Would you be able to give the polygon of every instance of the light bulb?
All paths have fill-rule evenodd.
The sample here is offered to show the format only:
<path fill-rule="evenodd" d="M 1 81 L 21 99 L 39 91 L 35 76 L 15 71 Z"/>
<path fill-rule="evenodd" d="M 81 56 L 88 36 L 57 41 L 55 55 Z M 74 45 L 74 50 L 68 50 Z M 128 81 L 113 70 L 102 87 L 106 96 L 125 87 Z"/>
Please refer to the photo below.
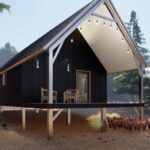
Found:
<path fill-rule="evenodd" d="M 39 59 L 37 59 L 36 62 L 36 68 L 39 69 Z"/>
<path fill-rule="evenodd" d="M 106 24 L 104 20 L 103 25 L 103 27 L 106 27 Z"/>
<path fill-rule="evenodd" d="M 70 72 L 70 64 L 67 64 L 67 72 Z"/>
<path fill-rule="evenodd" d="M 74 41 L 72 37 L 70 41 L 72 44 Z"/>
<path fill-rule="evenodd" d="M 116 31 L 119 32 L 119 28 L 117 26 Z"/>
<path fill-rule="evenodd" d="M 112 24 L 111 23 L 109 27 L 110 27 L 111 30 L 112 28 Z"/>

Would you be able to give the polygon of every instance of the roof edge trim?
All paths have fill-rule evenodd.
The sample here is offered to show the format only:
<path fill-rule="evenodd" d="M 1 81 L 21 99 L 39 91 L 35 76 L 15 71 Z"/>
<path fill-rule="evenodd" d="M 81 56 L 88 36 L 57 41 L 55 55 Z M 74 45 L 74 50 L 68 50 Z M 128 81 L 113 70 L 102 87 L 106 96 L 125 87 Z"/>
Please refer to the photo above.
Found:
<path fill-rule="evenodd" d="M 29 55 L 29 56 L 14 64 L 4 70 L 2 70 L 0 71 L 0 75 L 1 75 L 17 67 L 22 64 L 23 64 L 28 61 L 31 60 L 31 59 L 36 57 L 43 53 L 45 50 L 43 49 L 38 50 L 37 52 L 35 52 L 31 55 Z"/>
<path fill-rule="evenodd" d="M 86 18 L 93 13 L 93 11 L 101 5 L 105 3 L 104 2 L 107 0 L 95 0 L 92 2 L 91 3 L 85 10 L 84 9 L 82 13 L 77 16 L 79 17 L 77 17 L 69 24 L 58 34 L 48 43 L 42 48 L 47 50 L 49 48 L 53 49 L 54 47 L 55 48 L 67 37 L 77 28 L 77 26 L 81 24 L 81 22 L 85 20 L 85 18 Z M 52 46 L 53 48 L 51 48 Z M 57 46 L 54 46 L 55 45 Z"/>
<path fill-rule="evenodd" d="M 18 62 L 3 70 L 0 70 L 0 75 L 9 71 L 22 64 L 23 64 L 29 60 L 39 55 L 45 51 L 49 49 L 51 50 L 54 49 L 64 40 L 77 28 L 77 26 L 81 24 L 81 22 L 85 20 L 85 18 L 92 14 L 93 11 L 97 9 L 96 8 L 103 4 L 106 0 L 93 0 L 95 1 L 91 2 L 87 8 L 84 9 L 82 13 L 77 16 L 79 17 L 77 17 L 58 34 L 48 43 L 41 49 L 40 48 L 39 52 L 36 52 L 26 58 L 25 58 L 22 60 Z"/>
<path fill-rule="evenodd" d="M 139 65 L 144 65 L 144 67 L 147 67 L 147 64 L 141 55 L 135 43 L 135 42 L 129 33 L 124 24 L 121 18 L 116 9 L 111 0 L 107 0 L 105 3 L 112 15 L 120 29 L 124 37 L 132 50 L 134 56 L 135 55 L 136 55 L 136 59 L 137 57 L 139 63 L 141 64 Z"/>

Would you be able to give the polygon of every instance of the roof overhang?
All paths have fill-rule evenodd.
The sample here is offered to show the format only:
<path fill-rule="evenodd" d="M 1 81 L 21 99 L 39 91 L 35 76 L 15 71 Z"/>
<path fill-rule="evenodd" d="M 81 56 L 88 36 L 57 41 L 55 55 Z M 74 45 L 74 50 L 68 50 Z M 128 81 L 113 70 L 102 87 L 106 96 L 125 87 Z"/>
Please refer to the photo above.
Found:
<path fill-rule="evenodd" d="M 134 41 L 129 34 L 119 16 L 111 1 L 106 1 L 105 3 L 100 6 L 84 21 L 81 24 L 78 28 L 85 39 L 99 60 L 103 65 L 109 74 L 111 73 L 127 71 L 134 70 L 139 68 L 139 66 L 143 66 L 146 67 L 146 64 L 143 59 L 138 50 Z"/>
<path fill-rule="evenodd" d="M 119 72 L 132 70 L 137 69 L 142 66 L 142 67 L 146 67 L 147 66 L 139 52 L 134 41 L 130 36 L 126 29 L 117 12 L 115 8 L 110 0 L 94 0 L 88 5 L 72 20 L 59 32 L 49 41 L 40 49 L 42 49 L 42 53 L 47 50 L 53 50 L 65 40 L 76 28 L 80 28 L 82 25 L 82 31 L 80 31 L 99 60 L 103 65 L 109 74 L 110 73 Z M 0 75 L 22 64 L 36 56 L 40 54 L 35 52 L 31 54 L 30 55 L 28 59 L 25 59 L 24 57 L 23 61 L 19 61 L 0 71 Z M 104 20 L 107 22 L 105 29 L 102 24 Z M 99 18 L 98 17 L 103 19 L 99 19 L 100 21 L 98 25 L 95 20 Z M 89 17 L 90 15 L 90 24 L 88 23 Z M 111 28 L 107 25 L 110 25 L 111 22 Z M 119 29 L 116 31 L 117 27 Z M 97 17 L 96 14 L 98 15 Z"/>

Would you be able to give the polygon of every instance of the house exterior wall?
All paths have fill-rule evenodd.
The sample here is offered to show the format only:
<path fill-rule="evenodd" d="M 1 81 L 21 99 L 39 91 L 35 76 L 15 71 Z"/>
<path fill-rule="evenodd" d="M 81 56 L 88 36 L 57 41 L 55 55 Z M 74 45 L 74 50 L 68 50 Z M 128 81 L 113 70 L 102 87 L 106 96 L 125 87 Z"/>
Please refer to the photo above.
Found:
<path fill-rule="evenodd" d="M 91 102 L 105 102 L 106 100 L 107 90 L 106 86 L 107 80 L 107 74 L 104 68 L 95 55 L 82 36 L 78 30 L 75 30 L 66 40 L 59 54 L 55 63 L 54 64 L 54 90 L 58 91 L 58 98 L 61 102 L 63 99 L 63 92 L 67 89 L 76 89 L 76 70 L 81 70 L 90 71 L 91 73 Z M 69 73 L 67 70 L 67 64 L 69 64 L 70 68 L 70 69 Z M 73 43 L 71 43 L 71 40 L 73 40 Z"/>
<path fill-rule="evenodd" d="M 63 102 L 63 92 L 67 89 L 76 89 L 76 70 L 82 70 L 91 72 L 91 102 L 94 103 L 106 102 L 107 94 L 107 75 L 106 71 L 95 55 L 82 36 L 78 30 L 75 30 L 65 41 L 63 46 L 54 64 L 54 90 L 58 92 L 58 102 L 61 103 Z M 48 87 L 48 53 L 46 52 L 38 57 L 31 60 L 19 67 L 9 72 L 8 73 L 8 81 L 6 87 L 0 85 L 0 104 L 4 104 L 4 100 L 8 104 L 12 102 L 17 104 L 18 103 L 39 103 L 41 102 L 40 98 L 41 94 L 40 93 L 41 87 L 46 88 Z M 67 70 L 67 63 L 71 67 L 69 73 Z M 39 60 L 39 67 L 37 67 L 37 60 Z M 56 49 L 53 53 L 55 54 Z M 73 39 L 73 42 L 70 40 Z"/>
<path fill-rule="evenodd" d="M 13 105 L 20 104 L 21 96 L 21 69 L 22 68 L 18 67 L 12 70 L 8 73 L 6 75 L 6 85 L 2 85 L 2 76 L 0 76 L 0 105 Z"/>

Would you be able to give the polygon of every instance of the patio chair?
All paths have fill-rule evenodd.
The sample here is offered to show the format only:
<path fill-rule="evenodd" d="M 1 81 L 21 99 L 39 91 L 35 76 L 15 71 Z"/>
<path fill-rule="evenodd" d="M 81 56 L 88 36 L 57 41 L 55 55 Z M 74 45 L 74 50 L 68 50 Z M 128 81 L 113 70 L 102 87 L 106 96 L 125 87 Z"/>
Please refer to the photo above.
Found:
<path fill-rule="evenodd" d="M 75 89 L 67 89 L 64 93 L 64 103 L 71 103 L 73 99 L 74 104 L 75 102 L 76 104 L 76 96 L 77 90 Z"/>
<path fill-rule="evenodd" d="M 45 89 L 41 87 L 41 103 L 47 102 L 48 104 L 48 89 Z M 57 103 L 57 91 L 53 91 L 53 103 Z"/>
<path fill-rule="evenodd" d="M 75 103 L 81 103 L 85 102 L 86 98 L 86 96 L 80 92 L 79 91 L 78 89 L 67 89 L 64 93 L 64 103 L 71 103 L 73 101 Z"/>
<path fill-rule="evenodd" d="M 76 99 L 76 103 L 86 103 L 87 101 L 87 95 L 83 93 L 82 94 L 79 90 L 77 93 Z"/>

